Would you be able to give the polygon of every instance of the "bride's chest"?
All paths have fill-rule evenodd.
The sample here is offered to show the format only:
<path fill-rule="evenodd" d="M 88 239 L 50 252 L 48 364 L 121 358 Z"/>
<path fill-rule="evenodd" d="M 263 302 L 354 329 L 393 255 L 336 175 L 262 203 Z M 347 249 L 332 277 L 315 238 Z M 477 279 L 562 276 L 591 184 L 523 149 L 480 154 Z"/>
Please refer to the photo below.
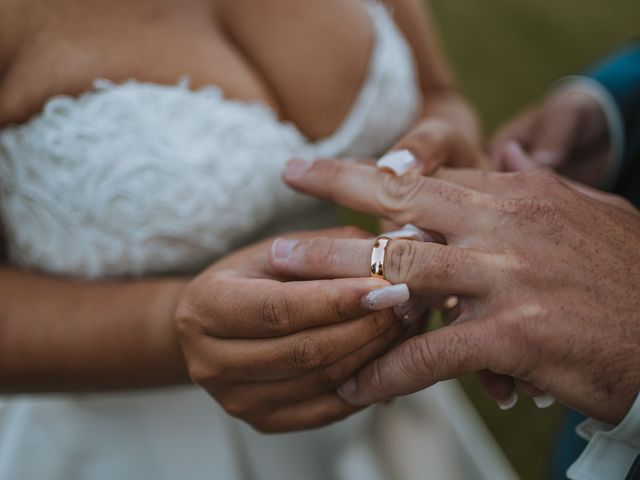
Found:
<path fill-rule="evenodd" d="M 356 97 L 366 72 L 374 34 L 363 0 L 149 0 L 130 1 L 122 0 L 53 0 L 49 2 L 30 0 L 13 0 L 0 7 L 0 22 L 14 25 L 3 34 L 10 39 L 5 44 L 12 52 L 0 52 L 0 60 L 5 57 L 4 73 L 0 87 L 0 125 L 19 122 L 38 112 L 45 100 L 56 94 L 76 95 L 90 89 L 94 78 L 107 78 L 118 82 L 131 78 L 149 82 L 173 84 L 184 74 L 190 77 L 194 86 L 213 84 L 220 86 L 228 97 L 246 100 L 260 100 L 269 105 L 283 118 L 292 121 L 311 138 L 326 136 L 339 125 Z"/>

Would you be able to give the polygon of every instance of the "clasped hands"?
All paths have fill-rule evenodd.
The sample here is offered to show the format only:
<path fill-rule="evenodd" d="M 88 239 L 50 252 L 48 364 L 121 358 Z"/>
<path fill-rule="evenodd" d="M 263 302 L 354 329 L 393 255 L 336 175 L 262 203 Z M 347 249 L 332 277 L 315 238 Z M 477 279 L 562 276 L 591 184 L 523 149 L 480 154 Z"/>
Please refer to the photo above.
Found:
<path fill-rule="evenodd" d="M 290 161 L 283 178 L 292 188 L 402 225 L 409 223 L 443 237 L 445 244 L 395 239 L 388 246 L 384 280 L 369 277 L 372 240 L 367 233 L 351 228 L 301 234 L 266 241 L 231 255 L 201 274 L 183 290 L 177 310 L 178 335 L 192 379 L 207 390 L 227 412 L 268 433 L 315 428 L 349 416 L 365 406 L 428 387 L 439 381 L 477 372 L 489 394 L 503 402 L 513 395 L 516 386 L 529 395 L 549 394 L 565 404 L 599 420 L 617 424 L 626 414 L 640 387 L 640 359 L 637 354 L 640 302 L 640 215 L 627 201 L 567 181 L 551 173 L 499 173 L 476 170 L 416 169 L 403 175 L 394 175 L 365 164 L 320 160 L 313 162 Z M 421 335 L 415 325 L 405 326 L 391 308 L 407 302 L 409 294 L 441 308 L 443 298 L 454 294 L 460 302 L 447 313 L 448 326 Z"/>

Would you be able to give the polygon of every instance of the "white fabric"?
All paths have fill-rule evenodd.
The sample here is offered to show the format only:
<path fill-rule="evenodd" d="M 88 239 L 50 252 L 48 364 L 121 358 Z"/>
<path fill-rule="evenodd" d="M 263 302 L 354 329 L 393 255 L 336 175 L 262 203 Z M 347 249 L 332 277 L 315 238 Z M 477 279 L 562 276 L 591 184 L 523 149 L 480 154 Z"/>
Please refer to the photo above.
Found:
<path fill-rule="evenodd" d="M 640 455 L 640 395 L 638 395 L 631 409 L 621 423 L 616 427 L 589 419 L 579 425 L 576 432 L 589 442 L 586 448 L 577 461 L 572 464 L 567 473 L 568 477 L 572 480 L 624 480 L 636 458 Z"/>
<path fill-rule="evenodd" d="M 191 92 L 186 84 L 163 86 L 132 81 L 119 85 L 100 80 L 95 90 L 77 98 L 61 97 L 51 99 L 40 114 L 23 124 L 0 131 L 0 210 L 5 227 L 11 261 L 20 266 L 78 278 L 105 278 L 198 270 L 220 256 L 270 230 L 301 225 L 300 217 L 318 224 L 314 203 L 286 189 L 279 177 L 288 158 L 330 155 L 346 157 L 378 156 L 412 125 L 422 105 L 411 51 L 386 10 L 377 3 L 367 3 L 377 36 L 366 80 L 348 118 L 333 136 L 318 142 L 309 142 L 294 125 L 278 122 L 274 114 L 262 104 L 227 100 L 216 86 Z M 339 454 L 368 430 L 372 409 L 335 426 L 316 431 L 276 436 L 261 436 L 245 424 L 229 417 L 205 392 L 193 387 L 140 392 L 7 397 L 0 404 L 0 480 L 211 479 L 336 479 Z"/>

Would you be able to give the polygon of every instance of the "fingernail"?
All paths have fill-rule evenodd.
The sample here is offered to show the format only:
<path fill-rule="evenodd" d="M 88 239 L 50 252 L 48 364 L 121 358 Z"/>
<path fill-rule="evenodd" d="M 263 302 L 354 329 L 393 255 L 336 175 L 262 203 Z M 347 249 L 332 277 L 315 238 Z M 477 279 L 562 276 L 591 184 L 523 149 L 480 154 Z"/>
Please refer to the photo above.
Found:
<path fill-rule="evenodd" d="M 537 407 L 537 408 L 541 409 L 545 409 L 553 405 L 556 401 L 556 400 L 553 396 L 546 394 L 547 395 L 542 395 L 533 397 L 533 400 Z"/>
<path fill-rule="evenodd" d="M 454 295 L 449 295 L 451 296 L 446 297 L 443 307 L 444 307 L 444 310 L 451 310 L 455 308 L 459 305 L 459 297 Z"/>
<path fill-rule="evenodd" d="M 278 259 L 284 259 L 290 257 L 295 247 L 300 241 L 294 240 L 280 239 L 276 239 L 272 245 L 272 254 L 273 258 Z"/>
<path fill-rule="evenodd" d="M 337 392 L 344 400 L 349 401 L 349 400 L 357 390 L 357 384 L 355 378 L 351 378 L 338 388 Z"/>
<path fill-rule="evenodd" d="M 516 390 L 514 390 L 508 398 L 503 400 L 497 400 L 498 405 L 501 410 L 506 411 L 511 409 L 517 404 L 518 400 L 518 395 Z"/>
<path fill-rule="evenodd" d="M 305 160 L 297 159 L 292 159 L 287 162 L 285 168 L 284 174 L 288 177 L 293 178 L 298 177 L 305 173 L 311 165 L 311 162 Z"/>
<path fill-rule="evenodd" d="M 426 242 L 430 242 L 434 240 L 433 237 L 417 227 L 411 224 L 406 224 L 399 230 L 394 231 L 385 233 L 383 235 L 390 238 L 403 239 Z"/>
<path fill-rule="evenodd" d="M 390 171 L 396 175 L 401 176 L 405 174 L 418 165 L 414 155 L 407 149 L 390 152 L 379 159 L 377 163 L 377 168 L 384 171 Z"/>
<path fill-rule="evenodd" d="M 362 301 L 364 307 L 370 310 L 377 311 L 393 307 L 408 301 L 410 297 L 408 286 L 405 284 L 399 284 L 376 289 L 371 291 L 365 295 Z"/>
<path fill-rule="evenodd" d="M 559 157 L 557 153 L 552 151 L 546 150 L 539 150 L 532 154 L 532 158 L 534 162 L 540 165 L 552 167 L 557 165 Z"/>
<path fill-rule="evenodd" d="M 410 327 L 425 317 L 426 312 L 428 311 L 428 307 L 424 299 L 415 296 L 408 301 L 393 307 L 394 313 L 396 317 L 404 327 Z"/>

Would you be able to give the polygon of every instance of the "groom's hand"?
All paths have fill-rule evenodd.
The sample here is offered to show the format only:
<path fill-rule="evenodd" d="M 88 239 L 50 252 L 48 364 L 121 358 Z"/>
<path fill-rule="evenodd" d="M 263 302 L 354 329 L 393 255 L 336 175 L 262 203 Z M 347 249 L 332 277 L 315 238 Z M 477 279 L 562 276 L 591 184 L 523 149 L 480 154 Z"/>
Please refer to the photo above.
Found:
<path fill-rule="evenodd" d="M 355 404 L 364 405 L 427 387 L 438 381 L 485 369 L 527 382 L 576 409 L 603 421 L 617 422 L 625 415 L 640 386 L 640 214 L 620 199 L 584 189 L 580 192 L 551 174 L 508 174 L 444 169 L 434 179 L 411 174 L 400 177 L 382 173 L 369 166 L 326 161 L 310 164 L 293 160 L 285 173 L 285 180 L 296 189 L 402 224 L 407 223 L 443 234 L 448 245 L 392 240 L 386 254 L 386 279 L 393 283 L 407 283 L 414 294 L 456 294 L 461 300 L 451 325 L 412 339 L 363 369 L 354 379 L 341 387 L 342 396 Z M 304 239 L 278 248 L 287 254 L 272 257 L 272 266 L 282 274 L 302 277 L 323 275 L 328 278 L 368 275 L 372 241 L 324 239 Z"/>

